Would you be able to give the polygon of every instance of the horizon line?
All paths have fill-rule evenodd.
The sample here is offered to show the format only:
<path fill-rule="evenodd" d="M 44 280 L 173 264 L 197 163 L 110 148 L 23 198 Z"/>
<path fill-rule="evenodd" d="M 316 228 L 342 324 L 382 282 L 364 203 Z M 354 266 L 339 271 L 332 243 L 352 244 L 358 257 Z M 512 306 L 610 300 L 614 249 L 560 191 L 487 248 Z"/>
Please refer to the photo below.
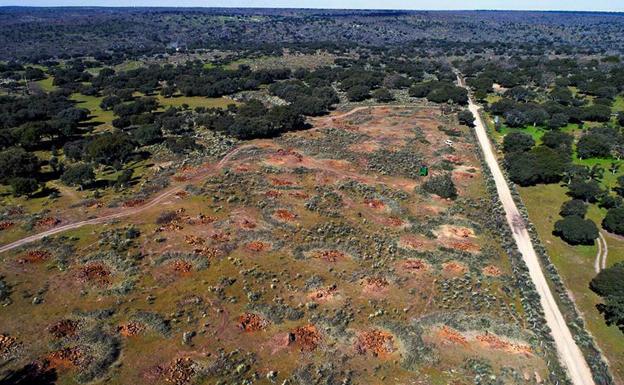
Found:
<path fill-rule="evenodd" d="M 580 9 L 576 10 L 548 9 L 515 9 L 493 8 L 470 9 L 464 8 L 452 8 L 430 9 L 423 8 L 419 9 L 415 8 L 342 8 L 320 7 L 283 7 L 277 6 L 273 7 L 243 6 L 186 6 L 164 5 L 155 5 L 151 6 L 143 5 L 136 6 L 98 5 L 12 5 L 0 5 L 0 8 L 80 8 L 87 9 L 91 8 L 114 9 L 139 9 L 143 8 L 180 9 L 241 9 L 264 10 L 272 9 L 281 10 L 319 10 L 352 11 L 398 11 L 431 12 L 535 12 L 572 13 L 599 13 L 624 14 L 624 10 L 584 10 Z"/>

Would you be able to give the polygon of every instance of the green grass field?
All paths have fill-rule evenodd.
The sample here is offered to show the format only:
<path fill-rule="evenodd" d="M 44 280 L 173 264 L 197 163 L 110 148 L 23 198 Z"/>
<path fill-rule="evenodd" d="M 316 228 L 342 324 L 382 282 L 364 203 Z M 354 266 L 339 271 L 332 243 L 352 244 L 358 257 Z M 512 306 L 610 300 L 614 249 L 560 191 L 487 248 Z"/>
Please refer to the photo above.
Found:
<path fill-rule="evenodd" d="M 51 75 L 46 78 L 35 82 L 42 90 L 46 92 L 50 92 L 55 90 L 58 88 L 52 84 L 54 79 Z"/>
<path fill-rule="evenodd" d="M 229 98 L 222 97 L 218 98 L 210 98 L 198 96 L 189 97 L 185 96 L 177 96 L 170 98 L 166 98 L 159 94 L 156 98 L 163 107 L 180 107 L 185 104 L 189 106 L 192 110 L 197 107 L 214 108 L 225 108 L 231 104 L 239 104 L 239 103 Z"/>
<path fill-rule="evenodd" d="M 110 127 L 115 116 L 112 111 L 107 111 L 103 110 L 100 106 L 101 100 L 102 102 L 102 97 L 90 96 L 83 95 L 78 93 L 74 93 L 69 97 L 77 102 L 77 107 L 89 109 L 91 117 L 89 122 L 94 123 L 98 123 L 97 127 L 103 126 L 103 128 Z"/>
<path fill-rule="evenodd" d="M 588 330 L 596 339 L 600 347 L 606 355 L 609 361 L 616 379 L 616 384 L 624 379 L 624 334 L 614 326 L 609 327 L 605 324 L 603 316 L 596 310 L 596 305 L 601 302 L 601 298 L 594 294 L 588 287 L 590 281 L 595 276 L 594 263 L 598 246 L 571 246 L 552 234 L 553 225 L 560 217 L 558 213 L 562 203 L 570 199 L 566 194 L 566 188 L 555 184 L 519 188 L 520 194 L 529 212 L 530 219 L 537 229 L 541 239 L 548 251 L 551 261 L 557 268 L 566 286 L 571 293 L 586 322 Z M 609 249 L 607 262 L 608 266 L 620 261 L 624 261 L 624 242 L 621 238 L 605 235 Z M 588 212 L 588 217 L 598 223 L 604 217 L 605 211 L 592 204 Z"/>

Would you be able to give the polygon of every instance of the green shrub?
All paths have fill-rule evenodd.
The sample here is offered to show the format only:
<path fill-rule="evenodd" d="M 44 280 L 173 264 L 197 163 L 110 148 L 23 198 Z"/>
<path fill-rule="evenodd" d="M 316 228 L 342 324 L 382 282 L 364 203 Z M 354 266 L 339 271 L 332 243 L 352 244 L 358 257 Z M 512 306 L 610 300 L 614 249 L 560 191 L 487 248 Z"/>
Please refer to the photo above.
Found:
<path fill-rule="evenodd" d="M 457 197 L 457 191 L 453 181 L 450 174 L 446 174 L 438 175 L 432 177 L 423 184 L 423 189 L 427 192 L 435 194 L 443 198 L 448 198 L 453 199 Z"/>

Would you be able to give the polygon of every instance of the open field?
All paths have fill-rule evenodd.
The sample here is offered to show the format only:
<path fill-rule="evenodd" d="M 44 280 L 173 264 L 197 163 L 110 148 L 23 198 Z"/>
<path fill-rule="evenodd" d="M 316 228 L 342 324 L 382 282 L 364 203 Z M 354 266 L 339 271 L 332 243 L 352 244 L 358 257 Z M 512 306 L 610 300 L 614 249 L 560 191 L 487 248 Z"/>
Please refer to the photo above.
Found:
<path fill-rule="evenodd" d="M 157 98 L 158 103 L 165 108 L 170 107 L 174 107 L 179 108 L 186 104 L 189 108 L 194 109 L 198 107 L 211 108 L 225 108 L 231 104 L 235 105 L 239 103 L 227 97 L 216 98 L 212 98 L 197 96 L 191 97 L 178 95 L 170 98 L 166 98 L 159 94 Z"/>
<path fill-rule="evenodd" d="M 529 328 L 517 283 L 492 214 L 470 129 L 458 125 L 453 115 L 443 115 L 437 107 L 385 107 L 367 108 L 311 119 L 312 129 L 286 134 L 276 139 L 252 140 L 219 162 L 180 169 L 170 178 L 173 186 L 187 186 L 156 205 L 110 224 L 82 227 L 1 255 L 0 273 L 12 288 L 10 312 L 0 313 L 7 354 L 14 358 L 10 365 L 16 368 L 34 360 L 59 376 L 59 384 L 104 378 L 107 384 L 185 384 L 213 382 L 298 383 L 333 378 L 361 384 L 410 383 L 433 384 L 468 383 L 478 376 L 501 379 L 505 384 L 549 382 L 544 349 Z M 424 181 L 449 171 L 459 194 L 454 201 L 423 191 Z M 67 224 L 77 212 L 55 211 L 55 219 Z M 103 208 L 93 214 L 131 209 L 132 201 L 116 207 Z M 57 224 L 44 220 L 35 224 L 34 232 Z M 417 176 L 421 164 L 429 165 L 430 177 Z M 16 215 L 14 230 L 23 227 Z M 452 138 L 452 148 L 443 142 Z"/>

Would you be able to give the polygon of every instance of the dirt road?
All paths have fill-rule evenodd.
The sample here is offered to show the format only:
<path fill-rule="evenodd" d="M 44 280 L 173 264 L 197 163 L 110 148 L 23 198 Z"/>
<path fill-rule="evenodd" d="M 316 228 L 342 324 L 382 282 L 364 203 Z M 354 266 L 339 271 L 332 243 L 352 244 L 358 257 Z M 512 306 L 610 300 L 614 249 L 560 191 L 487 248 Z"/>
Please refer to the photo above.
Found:
<path fill-rule="evenodd" d="M 499 198 L 504 208 L 507 220 L 513 232 L 513 236 L 527 266 L 532 280 L 535 285 L 540 297 L 546 321 L 551 331 L 561 362 L 567 369 L 570 377 L 574 385 L 594 385 L 592 374 L 559 309 L 540 266 L 539 261 L 521 215 L 512 197 L 511 193 L 497 161 L 493 148 L 488 138 L 484 123 L 478 113 L 478 106 L 470 99 L 469 109 L 475 117 L 475 129 L 479 143 L 484 155 L 487 164 L 494 178 Z M 460 85 L 465 86 L 461 78 L 459 80 Z"/>
<path fill-rule="evenodd" d="M 596 256 L 594 266 L 596 274 L 597 273 L 606 268 L 606 264 L 608 253 L 608 246 L 606 240 L 600 231 L 599 233 L 599 237 L 597 240 L 598 250 Z"/>
<path fill-rule="evenodd" d="M 105 223 L 115 219 L 131 216 L 138 214 L 157 205 L 180 191 L 184 190 L 184 185 L 178 185 L 163 192 L 144 205 L 133 208 L 123 208 L 118 212 L 99 217 L 67 224 L 62 226 L 56 227 L 2 246 L 0 246 L 0 253 L 5 252 L 42 239 L 46 237 L 70 230 L 76 229 L 88 225 L 92 225 Z M 199 179 L 204 177 L 210 173 L 220 169 L 234 156 L 242 150 L 252 146 L 244 145 L 233 150 L 224 156 L 218 163 L 211 167 L 205 168 L 192 177 L 192 179 Z M 185 184 L 190 182 L 189 179 Z"/>

